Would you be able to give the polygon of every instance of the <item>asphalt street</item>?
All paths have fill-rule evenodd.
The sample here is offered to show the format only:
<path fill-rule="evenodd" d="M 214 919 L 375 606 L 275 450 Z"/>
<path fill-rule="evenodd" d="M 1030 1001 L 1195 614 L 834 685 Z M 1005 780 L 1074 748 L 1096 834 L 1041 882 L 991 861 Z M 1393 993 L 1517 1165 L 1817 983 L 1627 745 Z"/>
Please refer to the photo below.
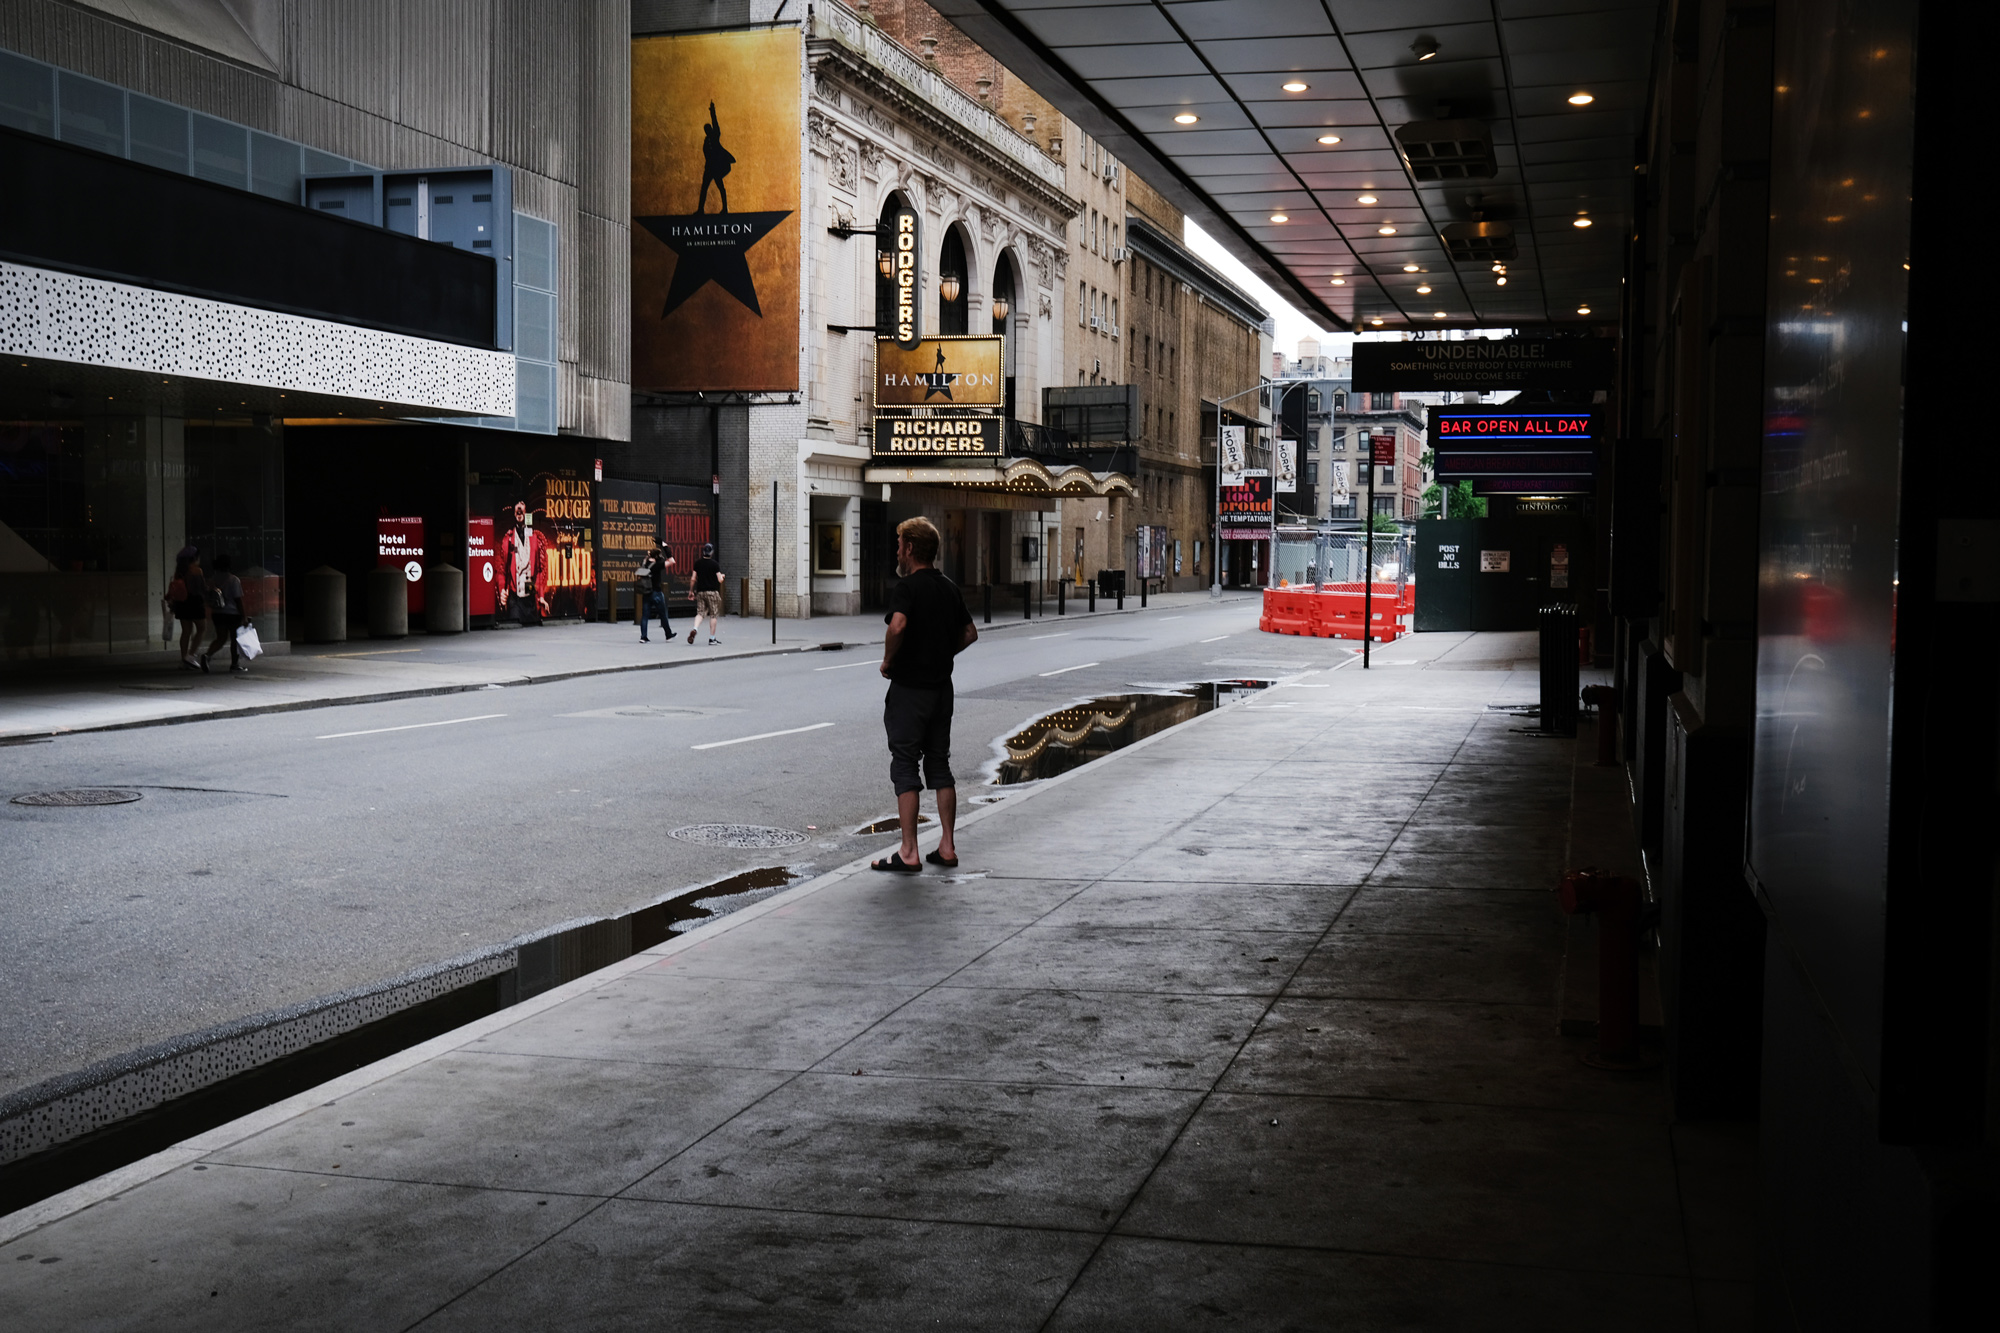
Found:
<path fill-rule="evenodd" d="M 58 738 L 54 743 L 0 749 L 4 794 L 77 787 L 123 787 L 144 793 L 136 804 L 74 809 L 0 805 L 7 869 L 0 929 L 0 1003 L 15 1019 L 0 1028 L 0 1095 L 149 1044 L 475 953 L 580 920 L 623 913 L 752 867 L 827 868 L 895 841 L 855 830 L 894 813 L 880 720 L 879 647 L 859 647 L 388 702 Z M 1351 655 L 1335 642 L 1260 635 L 1252 602 L 1065 624 L 1052 620 L 986 636 L 959 660 L 955 757 L 962 802 L 1005 794 L 986 786 L 1006 735 L 1047 710 L 1124 688 L 1329 667 Z M 808 833 L 806 842 L 778 851 L 734 850 L 673 839 L 672 830 L 701 823 L 756 824 Z M 981 855 L 975 839 L 961 850 L 969 871 Z"/>

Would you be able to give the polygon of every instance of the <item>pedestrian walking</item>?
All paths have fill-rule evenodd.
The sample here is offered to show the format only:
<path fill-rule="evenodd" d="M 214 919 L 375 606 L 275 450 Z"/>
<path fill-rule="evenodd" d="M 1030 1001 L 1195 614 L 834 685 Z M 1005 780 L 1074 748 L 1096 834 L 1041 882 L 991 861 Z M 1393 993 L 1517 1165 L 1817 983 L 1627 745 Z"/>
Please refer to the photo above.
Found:
<path fill-rule="evenodd" d="M 951 721 L 954 707 L 952 676 L 955 657 L 979 637 L 958 587 L 935 567 L 940 547 L 939 533 L 929 519 L 917 516 L 897 525 L 897 572 L 901 577 L 891 590 L 881 674 L 890 681 L 884 705 L 884 724 L 891 756 L 890 775 L 896 793 L 901 842 L 898 851 L 871 864 L 877 871 L 911 873 L 921 871 L 924 861 L 950 868 L 959 864 L 955 841 L 956 789 L 949 763 Z M 916 835 L 920 794 L 926 784 L 934 791 L 941 834 L 938 847 L 919 861 Z"/>
<path fill-rule="evenodd" d="M 180 659 L 184 670 L 199 670 L 195 657 L 202 625 L 207 617 L 206 584 L 200 568 L 197 548 L 188 544 L 176 554 L 174 572 L 165 594 L 165 600 L 171 613 L 180 623 Z"/>
<path fill-rule="evenodd" d="M 710 629 L 707 643 L 711 645 L 719 644 L 719 620 L 723 606 L 723 588 L 726 578 L 714 556 L 715 547 L 711 544 L 704 544 L 690 574 L 690 591 L 695 603 L 694 625 L 687 636 L 689 644 L 693 644 L 704 616 L 708 619 Z"/>
<path fill-rule="evenodd" d="M 661 624 L 665 638 L 669 643 L 676 638 L 669 619 L 665 590 L 670 586 L 666 578 L 677 566 L 666 541 L 659 541 L 657 551 L 649 552 L 636 571 L 635 577 L 644 589 L 639 629 L 641 642 L 649 642 L 648 630 L 651 619 L 657 617 Z"/>
<path fill-rule="evenodd" d="M 208 673 L 210 657 L 227 642 L 230 654 L 230 668 L 233 673 L 247 673 L 249 667 L 241 662 L 241 650 L 235 634 L 243 622 L 242 601 L 243 591 L 241 581 L 231 570 L 232 560 L 228 553 L 220 553 L 215 558 L 215 576 L 208 584 L 209 619 L 214 626 L 214 640 L 199 658 L 199 669 Z"/>

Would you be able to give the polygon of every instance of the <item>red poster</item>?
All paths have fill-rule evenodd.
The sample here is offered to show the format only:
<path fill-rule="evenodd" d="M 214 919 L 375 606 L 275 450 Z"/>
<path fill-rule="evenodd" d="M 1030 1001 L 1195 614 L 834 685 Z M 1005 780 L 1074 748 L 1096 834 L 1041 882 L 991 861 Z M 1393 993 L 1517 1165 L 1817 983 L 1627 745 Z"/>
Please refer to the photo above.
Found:
<path fill-rule="evenodd" d="M 1395 464 L 1396 438 L 1393 434 L 1375 434 L 1370 436 L 1371 444 L 1371 460 L 1374 465 L 1388 466 Z"/>
<path fill-rule="evenodd" d="M 401 567 L 407 580 L 408 609 L 412 614 L 424 611 L 424 520 L 420 517 L 382 517 L 377 519 L 378 567 Z"/>
<path fill-rule="evenodd" d="M 469 616 L 493 616 L 496 610 L 497 555 L 494 518 L 490 517 L 470 517 L 467 544 L 467 568 Z"/>

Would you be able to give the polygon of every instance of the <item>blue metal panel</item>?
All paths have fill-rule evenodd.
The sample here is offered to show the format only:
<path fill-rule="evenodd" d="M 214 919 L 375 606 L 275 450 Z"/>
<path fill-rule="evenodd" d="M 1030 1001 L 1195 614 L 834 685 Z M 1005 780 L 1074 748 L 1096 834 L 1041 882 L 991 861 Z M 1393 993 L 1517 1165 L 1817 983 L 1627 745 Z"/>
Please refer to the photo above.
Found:
<path fill-rule="evenodd" d="M 128 99 L 129 135 L 129 156 L 133 161 L 184 174 L 188 173 L 189 157 L 190 113 L 186 109 L 133 93 Z"/>
<path fill-rule="evenodd" d="M 57 90 L 57 137 L 68 143 L 120 156 L 125 154 L 124 92 L 116 87 L 63 70 L 59 75 Z"/>
<path fill-rule="evenodd" d="M 192 120 L 192 176 L 245 190 L 249 188 L 248 132 L 245 127 L 197 113 Z"/>
<path fill-rule="evenodd" d="M 54 70 L 47 66 L 0 50 L 0 125 L 50 137 L 54 134 L 55 113 Z"/>
<path fill-rule="evenodd" d="M 301 181 L 299 199 L 304 206 L 351 220 L 377 226 L 382 225 L 381 178 L 378 172 L 339 172 L 331 175 L 307 175 Z"/>

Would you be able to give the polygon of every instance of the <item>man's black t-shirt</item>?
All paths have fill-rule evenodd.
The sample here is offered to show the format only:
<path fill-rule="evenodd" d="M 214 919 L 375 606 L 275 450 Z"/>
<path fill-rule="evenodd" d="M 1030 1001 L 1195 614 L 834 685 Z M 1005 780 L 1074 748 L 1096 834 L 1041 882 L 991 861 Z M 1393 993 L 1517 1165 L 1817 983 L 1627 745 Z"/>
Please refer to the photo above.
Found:
<path fill-rule="evenodd" d="M 662 554 L 649 557 L 650 568 L 646 576 L 651 591 L 656 593 L 663 591 L 663 579 L 666 573 L 667 558 Z"/>
<path fill-rule="evenodd" d="M 934 568 L 923 568 L 898 581 L 890 591 L 889 618 L 900 612 L 906 617 L 907 627 L 899 647 L 888 668 L 890 680 L 912 687 L 934 689 L 950 685 L 954 656 L 971 617 L 956 585 Z"/>
<path fill-rule="evenodd" d="M 694 589 L 698 592 L 704 591 L 719 592 L 721 587 L 720 579 L 721 567 L 713 558 L 703 557 L 694 562 Z"/>

